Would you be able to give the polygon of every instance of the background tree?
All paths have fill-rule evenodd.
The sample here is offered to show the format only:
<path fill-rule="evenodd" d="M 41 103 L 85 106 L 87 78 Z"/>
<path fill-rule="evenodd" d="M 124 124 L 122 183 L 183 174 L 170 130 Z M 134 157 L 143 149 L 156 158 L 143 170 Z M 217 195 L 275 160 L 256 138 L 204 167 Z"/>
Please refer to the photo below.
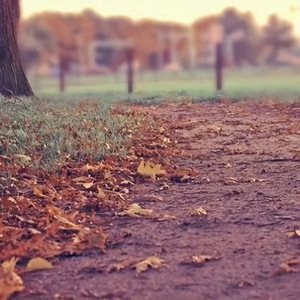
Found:
<path fill-rule="evenodd" d="M 22 68 L 16 37 L 19 19 L 20 3 L 16 0 L 0 0 L 0 94 L 10 97 L 13 96 L 32 96 L 33 92 Z"/>
<path fill-rule="evenodd" d="M 234 8 L 226 8 L 221 15 L 221 23 L 223 27 L 224 39 L 228 39 L 228 38 L 238 32 L 241 34 L 241 37 L 233 42 L 233 57 L 235 65 L 242 65 L 243 63 L 247 63 L 252 65 L 257 64 L 257 54 L 259 46 L 259 29 L 251 12 L 242 13 Z"/>
<path fill-rule="evenodd" d="M 266 61 L 271 64 L 275 63 L 279 52 L 281 49 L 290 48 L 295 44 L 296 40 L 293 34 L 293 24 L 285 20 L 280 19 L 276 14 L 271 14 L 266 25 L 263 29 L 263 35 L 262 42 L 265 46 L 269 46 L 271 49 L 270 53 Z"/>

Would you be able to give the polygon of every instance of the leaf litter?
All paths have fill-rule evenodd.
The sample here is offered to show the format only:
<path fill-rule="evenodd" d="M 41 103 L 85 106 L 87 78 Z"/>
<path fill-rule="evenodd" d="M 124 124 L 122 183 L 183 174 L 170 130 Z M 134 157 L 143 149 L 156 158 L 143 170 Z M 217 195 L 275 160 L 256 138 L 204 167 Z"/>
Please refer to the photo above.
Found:
<path fill-rule="evenodd" d="M 109 215 L 111 211 L 118 211 L 119 216 L 127 215 L 132 217 L 151 216 L 154 210 L 142 208 L 137 203 L 131 203 L 129 195 L 131 186 L 149 181 L 154 182 L 160 178 L 165 177 L 167 181 L 176 175 L 184 181 L 196 174 L 193 170 L 187 169 L 179 174 L 176 167 L 166 162 L 165 158 L 176 153 L 175 141 L 165 127 L 160 127 L 156 131 L 158 124 L 149 122 L 147 126 L 140 126 L 136 132 L 131 132 L 132 137 L 125 156 L 108 156 L 101 161 L 95 161 L 89 158 L 80 161 L 68 160 L 59 164 L 59 170 L 54 172 L 45 168 L 35 168 L 31 166 L 39 154 L 35 152 L 31 157 L 21 154 L 16 154 L 0 159 L 1 173 L 5 182 L 1 194 L 0 236 L 1 240 L 0 259 L 3 263 L 0 278 L 0 299 L 7 299 L 11 293 L 25 289 L 22 280 L 15 272 L 15 268 L 18 258 L 31 258 L 25 271 L 28 272 L 53 268 L 52 263 L 47 260 L 60 255 L 79 255 L 89 249 L 97 249 L 101 252 L 105 251 L 108 236 L 97 223 L 93 222 L 97 213 Z M 148 267 L 157 268 L 163 264 L 163 260 L 153 256 L 135 265 L 137 272 L 145 271 Z M 159 190 L 170 188 L 167 183 L 163 182 Z M 159 196 L 151 196 L 153 201 L 162 201 Z M 174 219 L 166 214 L 160 220 Z M 148 161 L 140 160 L 141 156 L 149 157 Z"/>
<path fill-rule="evenodd" d="M 185 134 L 190 135 L 178 144 L 180 131 L 175 135 L 170 134 L 177 122 L 172 119 L 164 119 L 163 131 L 143 127 L 137 137 L 132 133 L 132 143 L 126 157 L 109 157 L 97 163 L 90 160 L 78 162 L 70 161 L 62 167 L 60 174 L 50 174 L 38 172 L 25 165 L 21 166 L 20 172 L 9 172 L 3 175 L 9 181 L 4 190 L 10 192 L 3 200 L 4 212 L 1 221 L 6 230 L 5 239 L 14 255 L 16 242 L 20 242 L 23 250 L 20 256 L 48 258 L 66 253 L 82 253 L 89 248 L 104 251 L 108 240 L 107 232 L 98 224 L 104 225 L 107 217 L 133 209 L 139 211 L 147 210 L 153 203 L 136 204 L 131 202 L 131 188 L 152 187 L 151 193 L 160 194 L 163 201 L 155 202 L 154 212 L 144 215 L 136 222 L 136 217 L 127 219 L 118 217 L 114 221 L 128 231 L 140 229 L 150 222 L 151 226 L 146 228 L 147 240 L 125 243 L 121 247 L 129 259 L 109 265 L 104 270 L 121 272 L 126 268 L 132 268 L 141 273 L 151 268 L 157 269 L 166 264 L 164 260 L 155 255 L 148 257 L 149 244 L 164 238 L 161 251 L 173 269 L 187 251 L 202 253 L 218 253 L 218 255 L 190 255 L 186 262 L 191 267 L 204 266 L 190 276 L 189 268 L 176 268 L 177 272 L 167 275 L 162 272 L 156 272 L 158 290 L 163 291 L 166 283 L 175 289 L 179 296 L 192 285 L 197 287 L 197 296 L 210 289 L 219 297 L 226 290 L 234 299 L 247 298 L 250 287 L 245 280 L 237 279 L 240 295 L 228 283 L 235 276 L 248 276 L 250 271 L 254 274 L 269 274 L 268 283 L 275 288 L 271 271 L 278 268 L 289 277 L 280 279 L 287 285 L 289 294 L 295 292 L 292 275 L 298 272 L 297 244 L 298 236 L 293 221 L 297 221 L 296 208 L 297 201 L 289 201 L 287 210 L 286 203 L 276 195 L 285 188 L 274 174 L 280 174 L 283 163 L 277 159 L 287 159 L 294 163 L 290 169 L 294 169 L 297 162 L 287 149 L 290 145 L 271 148 L 269 138 L 287 135 L 286 125 L 274 120 L 273 114 L 290 114 L 291 119 L 297 112 L 284 105 L 278 104 L 255 107 L 255 103 L 230 105 L 219 104 L 215 106 L 204 104 L 199 114 L 209 116 L 197 122 L 181 122 Z M 201 208 L 210 212 L 203 218 L 188 219 L 191 207 Z M 157 297 L 156 291 L 150 290 L 148 280 L 143 280 L 143 296 Z M 155 225 L 168 230 L 176 226 L 169 240 L 162 230 L 149 235 Z M 179 201 L 172 208 L 170 198 L 178 187 L 182 187 Z M 227 134 L 237 146 L 229 150 L 221 143 Z M 295 214 L 295 219 L 282 219 L 281 223 L 272 223 L 275 214 L 283 216 Z M 136 261 L 137 250 L 129 252 L 141 243 L 140 249 L 147 258 Z M 255 293 L 265 290 L 262 280 L 254 280 Z M 101 288 L 109 293 L 115 289 L 115 282 L 107 281 L 107 286 Z M 253 138 L 258 145 L 244 147 L 243 134 L 247 134 L 247 144 Z M 180 168 L 171 163 L 170 156 L 179 157 Z M 193 148 L 194 138 L 192 129 L 197 129 L 197 149 Z M 134 287 L 124 293 L 129 297 L 140 289 Z M 157 207 L 165 208 L 161 217 L 156 216 Z M 282 255 L 296 258 L 280 263 Z M 1 164 L 8 168 L 12 161 L 3 159 Z M 294 239 L 286 239 L 286 231 L 293 232 Z M 180 221 L 171 223 L 173 211 Z M 24 248 L 26 238 L 31 240 L 31 247 Z M 71 180 L 79 177 L 93 178 L 75 182 Z M 125 275 L 122 279 L 127 285 L 132 278 Z M 213 117 L 214 110 L 219 114 L 218 123 Z M 183 105 L 181 109 L 185 114 L 187 109 L 196 110 Z M 165 217 L 165 223 L 151 222 Z M 83 293 L 90 297 L 97 294 L 89 291 Z M 64 299 L 61 288 L 57 298 Z M 288 179 L 281 180 L 286 184 L 292 181 L 292 177 Z M 186 289 L 177 289 L 183 281 Z M 41 192 L 34 196 L 33 187 Z M 143 171 L 137 172 L 142 161 Z M 264 121 L 257 121 L 258 114 Z M 208 127 L 222 130 L 207 130 Z M 251 109 L 255 112 L 251 120 Z M 204 215 L 201 210 L 196 215 Z M 222 260 L 217 257 L 221 252 Z M 107 280 L 109 274 L 103 274 Z M 140 193 L 141 200 L 145 193 Z M 185 169 L 183 165 L 192 166 Z M 217 263 L 209 262 L 218 259 Z M 183 202 L 185 210 L 181 210 Z M 273 263 L 268 263 L 270 257 Z"/>

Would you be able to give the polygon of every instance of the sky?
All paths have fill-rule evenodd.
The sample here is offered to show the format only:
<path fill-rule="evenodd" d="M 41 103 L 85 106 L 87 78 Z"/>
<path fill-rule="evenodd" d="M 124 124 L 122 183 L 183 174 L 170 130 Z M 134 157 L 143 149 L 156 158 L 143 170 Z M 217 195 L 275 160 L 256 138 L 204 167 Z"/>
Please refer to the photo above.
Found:
<path fill-rule="evenodd" d="M 255 18 L 259 24 L 265 23 L 269 14 L 275 13 L 288 20 L 294 23 L 296 31 L 300 35 L 300 0 L 83 0 L 22 0 L 22 5 L 23 17 L 26 18 L 34 13 L 44 11 L 79 12 L 86 8 L 91 8 L 103 16 L 125 15 L 135 20 L 143 18 L 152 18 L 160 20 L 166 20 L 177 21 L 185 24 L 189 24 L 200 17 L 221 12 L 225 7 L 232 6 L 236 7 L 241 11 L 250 11 L 254 14 Z M 290 9 L 295 7 L 296 10 Z"/>

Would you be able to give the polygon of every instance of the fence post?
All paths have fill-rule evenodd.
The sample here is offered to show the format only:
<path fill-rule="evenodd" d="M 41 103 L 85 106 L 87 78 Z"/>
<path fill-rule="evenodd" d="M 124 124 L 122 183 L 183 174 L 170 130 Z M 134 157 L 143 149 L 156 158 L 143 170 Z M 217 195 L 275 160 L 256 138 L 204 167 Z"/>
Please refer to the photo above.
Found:
<path fill-rule="evenodd" d="M 132 48 L 128 48 L 126 51 L 127 67 L 127 84 L 128 94 L 134 93 L 133 92 L 133 83 L 134 71 L 133 64 L 134 52 Z"/>
<path fill-rule="evenodd" d="M 219 42 L 216 46 L 216 57 L 215 64 L 216 84 L 216 88 L 219 92 L 220 91 L 222 90 L 223 82 L 222 70 L 223 68 L 223 57 L 222 44 L 220 43 Z"/>
<path fill-rule="evenodd" d="M 65 90 L 65 77 L 66 67 L 66 63 L 64 55 L 60 54 L 59 59 L 59 84 L 60 92 L 64 92 Z"/>

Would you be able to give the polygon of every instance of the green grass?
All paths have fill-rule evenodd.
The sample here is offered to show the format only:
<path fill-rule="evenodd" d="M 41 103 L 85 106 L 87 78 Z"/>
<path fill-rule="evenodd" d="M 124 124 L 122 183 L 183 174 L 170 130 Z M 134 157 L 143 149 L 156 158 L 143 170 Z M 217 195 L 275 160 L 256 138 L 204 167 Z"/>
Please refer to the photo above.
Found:
<path fill-rule="evenodd" d="M 51 78 L 41 78 L 37 90 L 37 95 L 48 98 L 53 96 L 61 98 L 95 98 L 104 102 L 114 102 L 126 99 L 142 100 L 151 98 L 155 99 L 168 97 L 189 96 L 199 99 L 207 99 L 215 96 L 216 92 L 214 84 L 214 71 L 210 69 L 192 72 L 183 72 L 145 73 L 136 75 L 133 94 L 128 96 L 126 92 L 126 81 L 124 75 L 110 76 L 83 76 L 79 77 L 67 76 L 66 90 L 63 94 L 59 92 L 57 79 Z M 295 99 L 300 95 L 299 83 L 300 81 L 300 71 L 296 69 L 280 68 L 272 69 L 262 68 L 258 69 L 252 68 L 245 68 L 243 69 L 225 69 L 224 74 L 224 84 L 222 93 L 230 97 L 256 97 L 262 95 L 268 95 L 286 100 Z"/>
<path fill-rule="evenodd" d="M 129 96 L 126 92 L 125 76 L 101 76 L 67 77 L 67 89 L 63 94 L 58 91 L 57 80 L 53 78 L 41 78 L 39 84 L 38 100 L 32 101 L 24 98 L 25 104 L 18 100 L 11 102 L 12 100 L 0 99 L 0 156 L 10 156 L 14 154 L 22 154 L 32 158 L 30 164 L 37 167 L 45 166 L 52 168 L 69 160 L 78 161 L 87 159 L 100 160 L 109 154 L 125 155 L 128 148 L 132 131 L 141 125 L 140 120 L 133 116 L 122 114 L 112 114 L 110 108 L 113 103 L 124 100 L 146 104 L 159 104 L 162 100 L 179 101 L 190 99 L 202 101 L 218 99 L 214 86 L 214 70 L 202 70 L 192 74 L 188 72 L 154 74 L 150 73 L 140 74 L 135 83 L 135 92 Z M 273 100 L 286 101 L 294 101 L 299 99 L 300 91 L 300 71 L 296 69 L 279 68 L 275 69 L 246 69 L 224 71 L 224 88 L 222 93 L 236 100 L 242 100 L 246 98 L 257 99 L 261 96 L 269 95 Z"/>
<path fill-rule="evenodd" d="M 43 167 L 52 168 L 69 160 L 80 161 L 89 158 L 97 161 L 108 155 L 125 155 L 128 148 L 132 132 L 142 124 L 138 118 L 123 114 L 112 114 L 110 109 L 112 104 L 119 101 L 129 101 L 152 105 L 167 99 L 174 102 L 189 99 L 202 101 L 218 99 L 214 86 L 214 75 L 213 70 L 206 70 L 192 74 L 187 72 L 154 74 L 146 73 L 136 79 L 135 92 L 130 96 L 126 93 L 125 76 L 101 76 L 67 77 L 67 92 L 59 93 L 57 89 L 57 80 L 50 78 L 41 78 L 38 100 L 31 101 L 25 98 L 24 101 L 0 99 L 0 155 L 10 157 L 15 154 L 26 155 L 32 159 L 30 164 L 36 167 Z M 272 70 L 268 69 L 248 69 L 238 70 L 225 70 L 224 89 L 222 93 L 236 100 L 242 100 L 246 98 L 257 99 L 262 95 L 269 95 L 273 100 L 286 101 L 294 101 L 299 99 L 300 91 L 300 71 L 296 69 L 277 68 Z"/>
<path fill-rule="evenodd" d="M 52 101 L 23 99 L 25 102 L 8 100 L 1 98 L 0 103 L 0 156 L 17 157 L 21 154 L 21 163 L 24 163 L 24 155 L 31 158 L 25 162 L 35 167 L 57 168 L 58 164 L 63 164 L 68 161 L 80 161 L 88 159 L 98 161 L 109 155 L 125 155 L 131 135 L 139 126 L 139 118 L 121 113 L 117 114 L 113 113 L 108 105 L 104 105 L 94 101 L 62 101 L 52 99 Z"/>

